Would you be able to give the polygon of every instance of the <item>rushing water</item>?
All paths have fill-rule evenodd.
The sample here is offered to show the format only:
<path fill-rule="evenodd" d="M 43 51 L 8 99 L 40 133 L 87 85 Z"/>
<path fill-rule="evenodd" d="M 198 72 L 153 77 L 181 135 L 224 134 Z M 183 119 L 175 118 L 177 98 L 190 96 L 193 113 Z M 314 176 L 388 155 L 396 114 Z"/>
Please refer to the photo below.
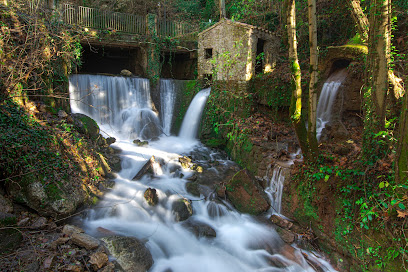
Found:
<path fill-rule="evenodd" d="M 320 140 L 321 135 L 323 130 L 327 123 L 331 121 L 334 103 L 338 93 L 340 87 L 347 75 L 347 70 L 346 68 L 340 69 L 331 74 L 324 84 L 318 102 L 316 115 L 317 117 L 317 125 L 316 132 L 317 140 Z"/>
<path fill-rule="evenodd" d="M 175 85 L 174 80 L 168 79 L 161 79 L 160 82 L 160 90 L 161 112 L 161 119 L 162 123 L 163 131 L 166 135 L 170 135 L 173 116 L 174 112 L 174 108 L 176 97 Z"/>
<path fill-rule="evenodd" d="M 98 226 L 126 236 L 133 236 L 147 241 L 146 245 L 152 254 L 155 263 L 150 271 L 170 271 L 174 272 L 197 271 L 207 272 L 266 271 L 314 271 L 307 263 L 299 250 L 289 252 L 286 245 L 271 226 L 263 224 L 251 216 L 239 213 L 226 201 L 218 200 L 211 194 L 198 197 L 189 194 L 186 188 L 187 179 L 193 175 L 193 171 L 181 168 L 178 159 L 181 155 L 194 155 L 214 161 L 228 168 L 232 163 L 221 154 L 205 147 L 195 138 L 204 106 L 210 91 L 206 89 L 200 92 L 193 100 L 184 119 L 179 137 L 162 135 L 156 140 L 150 142 L 148 146 L 140 147 L 132 143 L 133 137 L 141 135 L 139 129 L 143 130 L 142 126 L 123 129 L 123 119 L 133 118 L 133 114 L 141 117 L 139 110 L 151 110 L 150 97 L 145 91 L 148 83 L 141 79 L 126 79 L 112 78 L 116 82 L 106 83 L 109 79 L 96 76 L 72 76 L 70 82 L 72 106 L 75 111 L 87 114 L 97 120 L 105 132 L 117 138 L 114 148 L 121 149 L 122 168 L 115 181 L 115 186 L 89 214 L 84 221 L 84 226 L 89 233 L 99 235 Z M 193 214 L 187 221 L 211 227 L 216 233 L 216 237 L 195 236 L 183 222 L 177 222 L 172 209 L 173 203 L 183 197 L 192 200 Z M 160 163 L 153 174 L 148 174 L 136 181 L 131 180 L 153 154 Z M 156 188 L 160 202 L 154 207 L 148 205 L 143 196 L 146 188 Z M 324 271 L 334 271 L 328 264 L 324 263 Z M 130 99 L 137 96 L 142 100 L 138 101 Z M 208 167 L 207 171 L 217 171 Z M 131 89 L 114 89 L 118 87 Z"/>
<path fill-rule="evenodd" d="M 180 130 L 179 137 L 186 139 L 195 139 L 200 123 L 202 113 L 204 109 L 205 104 L 210 93 L 210 87 L 199 92 L 194 98 L 190 106 L 187 111 Z"/>
<path fill-rule="evenodd" d="M 283 168 L 279 165 L 278 164 L 273 167 L 272 174 L 272 176 L 269 182 L 268 186 L 266 190 L 267 194 L 270 196 L 272 213 L 281 214 L 281 202 L 285 177 L 282 172 L 283 172 Z"/>

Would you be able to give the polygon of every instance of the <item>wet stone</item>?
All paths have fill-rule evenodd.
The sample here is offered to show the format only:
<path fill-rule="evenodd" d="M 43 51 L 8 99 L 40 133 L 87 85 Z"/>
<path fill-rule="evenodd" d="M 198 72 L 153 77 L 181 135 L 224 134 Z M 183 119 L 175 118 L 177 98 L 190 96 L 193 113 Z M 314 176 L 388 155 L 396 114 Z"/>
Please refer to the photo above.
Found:
<path fill-rule="evenodd" d="M 43 217 L 41 217 L 37 218 L 31 225 L 30 228 L 33 229 L 43 229 L 47 227 L 47 219 Z"/>
<path fill-rule="evenodd" d="M 94 249 L 98 247 L 100 243 L 99 240 L 87 234 L 83 233 L 74 233 L 71 238 L 72 242 L 77 245 L 85 248 L 89 250 Z"/>
<path fill-rule="evenodd" d="M 97 270 L 103 267 L 109 260 L 108 255 L 102 252 L 95 252 L 97 253 L 93 253 L 90 257 L 89 263 L 91 264 L 93 269 L 96 270 Z"/>
<path fill-rule="evenodd" d="M 148 145 L 148 141 L 142 141 L 138 139 L 137 139 L 133 141 L 134 144 L 138 146 L 144 146 Z"/>
<path fill-rule="evenodd" d="M 204 223 L 197 221 L 192 220 L 188 220 L 184 222 L 183 225 L 185 227 L 189 230 L 197 237 L 203 237 L 212 238 L 216 237 L 216 231 L 210 226 Z"/>
<path fill-rule="evenodd" d="M 78 227 L 72 225 L 68 225 L 68 224 L 63 227 L 62 233 L 67 235 L 70 236 L 74 234 L 75 233 L 83 233 L 84 231 L 84 230 Z"/>
<path fill-rule="evenodd" d="M 101 239 L 106 243 L 106 245 L 109 251 L 117 261 L 123 269 L 124 271 L 131 272 L 141 272 L 148 271 L 153 264 L 153 259 L 151 254 L 144 244 L 139 240 L 134 237 L 110 236 L 112 237 L 106 237 Z"/>
<path fill-rule="evenodd" d="M 144 193 L 144 197 L 146 201 L 150 206 L 154 206 L 157 205 L 159 200 L 158 197 L 156 189 L 152 188 L 148 188 Z"/>
<path fill-rule="evenodd" d="M 175 221 L 180 222 L 178 221 L 183 221 L 187 220 L 191 215 L 192 217 L 193 212 L 191 204 L 187 199 L 179 199 L 174 202 L 172 206 L 172 210 L 175 217 Z"/>

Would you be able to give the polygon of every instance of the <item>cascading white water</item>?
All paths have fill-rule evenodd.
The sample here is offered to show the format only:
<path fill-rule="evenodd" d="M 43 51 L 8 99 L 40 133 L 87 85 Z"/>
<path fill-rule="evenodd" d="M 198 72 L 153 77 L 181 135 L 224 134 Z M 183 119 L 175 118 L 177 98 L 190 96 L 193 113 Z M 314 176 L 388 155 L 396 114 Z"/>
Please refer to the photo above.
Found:
<path fill-rule="evenodd" d="M 332 117 L 333 105 L 338 93 L 339 88 L 347 75 L 347 70 L 345 67 L 344 69 L 340 69 L 332 73 L 326 81 L 323 86 L 319 99 L 317 107 L 317 113 L 316 111 L 317 121 L 316 135 L 318 142 L 320 139 L 322 131 L 328 122 L 330 122 Z"/>
<path fill-rule="evenodd" d="M 157 115 L 152 109 L 152 103 L 150 95 L 150 84 L 148 79 L 95 75 L 71 75 L 69 83 L 69 87 L 72 112 L 85 114 L 91 117 L 100 124 L 104 131 L 116 131 L 117 137 L 132 139 L 138 138 L 145 139 L 149 139 L 161 135 L 161 126 Z"/>
<path fill-rule="evenodd" d="M 275 165 L 273 168 L 272 176 L 269 182 L 268 186 L 266 190 L 267 194 L 270 196 L 271 202 L 272 213 L 279 214 L 281 214 L 281 202 L 283 189 L 285 178 L 285 177 L 282 172 L 282 167 L 279 165 Z"/>
<path fill-rule="evenodd" d="M 161 137 L 158 141 L 152 142 L 147 146 L 141 147 L 133 144 L 129 139 L 118 137 L 118 131 L 112 131 L 112 135 L 119 140 L 113 145 L 121 150 L 122 168 L 115 181 L 115 186 L 89 214 L 83 223 L 88 233 L 99 235 L 98 228 L 102 227 L 123 236 L 133 236 L 147 241 L 146 245 L 154 258 L 154 266 L 148 271 L 155 272 L 171 271 L 176 272 L 195 271 L 199 272 L 274 271 L 314 271 L 297 249 L 294 254 L 286 254 L 285 245 L 273 228 L 263 224 L 251 216 L 239 213 L 226 203 L 191 195 L 186 189 L 187 178 L 191 177 L 193 173 L 180 167 L 179 154 L 188 154 L 193 151 L 198 152 L 227 166 L 230 162 L 202 145 L 194 138 L 197 132 L 199 120 L 210 90 L 208 89 L 197 94 L 190 107 L 195 110 L 201 107 L 201 111 L 185 115 L 183 124 L 186 133 L 180 133 L 180 137 Z M 171 205 L 182 197 L 191 199 L 194 213 L 188 221 L 207 225 L 216 232 L 216 237 L 197 237 L 186 228 L 183 222 L 176 222 Z M 132 181 L 133 178 L 152 155 L 162 164 L 152 177 L 147 175 L 137 181 Z M 143 195 L 147 188 L 155 188 L 160 202 L 154 207 L 148 205 Z M 125 110 L 129 118 L 138 113 L 128 109 L 114 110 L 109 118 L 113 120 Z M 77 106 L 77 96 L 73 96 L 72 104 Z M 330 267 L 323 271 L 335 271 Z M 119 95 L 115 99 L 124 100 Z M 195 125 L 188 127 L 189 122 Z"/>
<path fill-rule="evenodd" d="M 161 110 L 161 118 L 163 130 L 164 133 L 169 136 L 170 135 L 173 116 L 175 101 L 176 99 L 175 84 L 174 80 L 165 79 L 161 79 L 160 82 L 160 88 Z"/>
<path fill-rule="evenodd" d="M 189 139 L 193 139 L 196 137 L 197 133 L 200 123 L 205 104 L 207 100 L 211 90 L 212 89 L 208 88 L 202 90 L 195 96 L 188 109 L 182 123 L 179 135 L 180 138 Z"/>

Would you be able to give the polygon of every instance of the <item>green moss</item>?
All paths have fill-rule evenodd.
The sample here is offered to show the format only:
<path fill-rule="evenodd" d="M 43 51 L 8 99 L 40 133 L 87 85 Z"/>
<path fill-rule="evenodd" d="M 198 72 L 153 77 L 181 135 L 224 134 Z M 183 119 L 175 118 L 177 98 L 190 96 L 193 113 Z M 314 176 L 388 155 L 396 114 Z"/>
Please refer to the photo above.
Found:
<path fill-rule="evenodd" d="M 220 139 L 212 138 L 204 141 L 204 144 L 209 147 L 212 148 L 225 148 L 226 144 L 227 141 L 224 139 Z"/>
<path fill-rule="evenodd" d="M 56 183 L 51 183 L 45 186 L 45 192 L 49 200 L 55 201 L 53 200 L 58 200 L 62 199 L 62 192 L 61 190 Z"/>
<path fill-rule="evenodd" d="M 176 134 L 177 134 L 181 127 L 182 122 L 189 105 L 196 94 L 200 91 L 200 87 L 198 81 L 196 80 L 189 80 L 191 81 L 187 81 L 187 83 L 180 94 L 178 94 L 176 109 L 177 107 L 177 114 L 174 123 L 172 127 L 172 132 Z"/>

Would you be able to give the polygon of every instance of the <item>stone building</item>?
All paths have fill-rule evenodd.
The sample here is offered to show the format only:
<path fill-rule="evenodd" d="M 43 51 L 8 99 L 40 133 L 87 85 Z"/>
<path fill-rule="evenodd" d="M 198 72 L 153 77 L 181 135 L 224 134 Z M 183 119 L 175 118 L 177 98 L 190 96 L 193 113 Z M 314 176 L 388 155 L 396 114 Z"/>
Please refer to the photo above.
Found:
<path fill-rule="evenodd" d="M 279 46 L 279 39 L 271 32 L 262 28 L 226 19 L 223 19 L 211 27 L 198 34 L 198 74 L 199 78 L 210 78 L 218 80 L 249 81 L 255 74 L 264 72 L 265 73 L 270 72 L 274 69 Z"/>

